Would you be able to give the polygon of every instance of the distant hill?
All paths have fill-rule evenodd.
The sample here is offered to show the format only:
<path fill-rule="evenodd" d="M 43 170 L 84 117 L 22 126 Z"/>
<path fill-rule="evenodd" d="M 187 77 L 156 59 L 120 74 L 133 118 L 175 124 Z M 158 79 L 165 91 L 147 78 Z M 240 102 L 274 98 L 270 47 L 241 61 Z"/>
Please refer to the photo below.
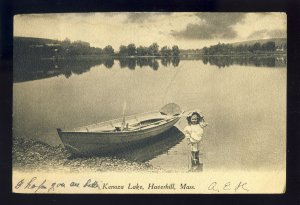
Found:
<path fill-rule="evenodd" d="M 263 43 L 271 42 L 269 41 L 275 42 L 275 46 L 278 47 L 282 47 L 287 43 L 287 39 L 285 38 L 271 38 L 269 39 L 265 39 L 255 40 L 245 41 L 233 43 L 231 43 L 231 45 L 236 46 L 241 45 L 245 45 L 249 46 L 250 45 L 254 45 L 256 43 L 265 44 Z"/>
<path fill-rule="evenodd" d="M 41 38 L 27 37 L 14 37 L 14 43 L 26 43 L 32 45 L 40 45 L 53 44 L 57 44 L 61 43 L 61 41 L 50 39 Z"/>
<path fill-rule="evenodd" d="M 102 55 L 102 49 L 100 48 L 91 47 L 88 42 L 81 41 L 77 41 L 71 42 L 68 38 L 62 41 L 50 39 L 41 38 L 25 37 L 14 37 L 14 43 L 13 41 L 14 51 L 14 59 L 17 60 L 23 60 L 21 61 L 27 60 L 47 58 L 64 58 L 72 56 L 83 55 Z"/>

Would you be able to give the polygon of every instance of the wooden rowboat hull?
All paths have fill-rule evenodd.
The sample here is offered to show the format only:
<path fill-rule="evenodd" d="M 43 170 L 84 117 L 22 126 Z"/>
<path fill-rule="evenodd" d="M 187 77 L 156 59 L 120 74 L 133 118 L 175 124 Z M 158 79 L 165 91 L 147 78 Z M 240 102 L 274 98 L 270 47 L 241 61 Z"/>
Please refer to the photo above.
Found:
<path fill-rule="evenodd" d="M 158 125 L 143 129 L 134 131 L 120 132 L 97 132 L 75 131 L 77 132 L 69 131 L 64 131 L 57 129 L 60 138 L 68 151 L 76 155 L 86 155 L 105 154 L 110 153 L 117 152 L 121 149 L 125 149 L 131 145 L 140 143 L 145 141 L 150 138 L 154 137 L 168 130 L 177 123 L 180 118 L 179 116 L 166 121 L 166 122 Z"/>

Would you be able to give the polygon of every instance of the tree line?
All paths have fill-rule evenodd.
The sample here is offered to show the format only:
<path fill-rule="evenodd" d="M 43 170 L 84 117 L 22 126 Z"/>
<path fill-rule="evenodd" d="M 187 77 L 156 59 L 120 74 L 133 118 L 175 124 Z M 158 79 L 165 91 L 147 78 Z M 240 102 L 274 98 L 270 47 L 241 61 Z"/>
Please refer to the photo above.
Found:
<path fill-rule="evenodd" d="M 161 56 L 166 57 L 179 56 L 180 51 L 177 45 L 171 46 L 173 47 L 163 46 L 160 50 L 158 44 L 154 43 L 147 47 L 145 46 L 141 46 L 137 47 L 132 43 L 126 46 L 122 45 L 119 48 L 119 52 L 116 52 L 112 46 L 108 45 L 102 48 L 91 47 L 88 42 L 80 41 L 81 40 L 72 42 L 67 38 L 62 41 L 46 39 L 30 38 L 23 37 L 19 37 L 14 39 L 14 53 L 15 57 L 19 57 L 23 58 L 25 54 L 33 58 L 43 58 L 64 57 L 68 57 L 82 55 L 114 56 Z"/>
<path fill-rule="evenodd" d="M 120 46 L 118 55 L 123 56 L 164 56 L 168 57 L 173 56 L 179 56 L 180 52 L 179 48 L 177 45 L 173 45 L 172 48 L 168 47 L 169 46 L 164 46 L 160 49 L 159 50 L 159 45 L 156 43 L 154 43 L 147 47 L 146 46 L 142 46 L 136 47 L 135 44 L 132 43 L 128 45 L 127 46 L 123 45 Z"/>
<path fill-rule="evenodd" d="M 242 44 L 235 46 L 231 44 L 226 44 L 222 43 L 208 47 L 204 47 L 202 51 L 204 55 L 221 55 L 240 54 L 266 53 L 275 52 L 279 50 L 286 50 L 286 44 L 282 46 L 284 47 L 276 46 L 275 42 L 271 41 L 262 44 L 258 42 L 252 45 Z"/>

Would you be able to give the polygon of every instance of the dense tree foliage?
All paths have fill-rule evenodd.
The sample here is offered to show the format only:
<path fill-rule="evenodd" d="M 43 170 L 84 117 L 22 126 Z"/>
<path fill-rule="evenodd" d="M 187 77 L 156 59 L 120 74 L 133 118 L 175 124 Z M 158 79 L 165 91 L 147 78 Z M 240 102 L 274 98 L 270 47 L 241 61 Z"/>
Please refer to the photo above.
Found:
<path fill-rule="evenodd" d="M 179 56 L 180 52 L 179 47 L 176 45 L 175 44 L 172 48 L 172 55 L 175 56 Z"/>
<path fill-rule="evenodd" d="M 103 54 L 108 55 L 114 55 L 114 49 L 112 48 L 113 47 L 109 45 L 107 46 L 103 49 Z"/>
<path fill-rule="evenodd" d="M 149 54 L 148 48 L 143 46 L 139 46 L 136 51 L 137 56 L 148 56 Z"/>
<path fill-rule="evenodd" d="M 114 49 L 109 45 L 103 49 L 101 48 L 91 47 L 88 42 L 80 41 L 76 41 L 72 42 L 67 38 L 62 41 L 46 39 L 33 38 L 21 37 L 14 37 L 14 58 L 23 58 L 26 56 L 30 56 L 30 58 L 61 58 L 70 57 L 80 55 L 114 55 Z"/>
<path fill-rule="evenodd" d="M 160 53 L 161 51 L 161 56 L 172 56 L 172 51 L 169 47 L 165 46 L 163 48 L 162 46 Z"/>
<path fill-rule="evenodd" d="M 179 56 L 180 52 L 179 47 L 176 45 L 173 46 L 172 49 L 167 46 L 163 46 L 159 51 L 159 45 L 156 43 L 151 44 L 149 47 L 140 46 L 136 48 L 135 44 L 132 43 L 127 46 L 123 45 L 122 44 L 119 48 L 119 55 L 122 56 L 162 56 L 166 57 L 173 56 Z"/>
<path fill-rule="evenodd" d="M 149 55 L 154 56 L 158 56 L 159 54 L 159 45 L 156 43 L 154 43 L 148 47 L 148 49 Z"/>
<path fill-rule="evenodd" d="M 256 43 L 252 45 L 244 45 L 242 44 L 235 46 L 231 44 L 223 44 L 219 43 L 219 44 L 208 47 L 204 47 L 202 51 L 204 55 L 221 55 L 240 54 L 245 54 L 258 53 L 275 52 L 278 50 L 282 50 L 286 49 L 286 43 L 283 47 L 283 48 L 276 46 L 275 42 L 269 41 L 271 42 L 261 43 Z"/>
<path fill-rule="evenodd" d="M 136 45 L 132 43 L 126 46 L 125 45 L 121 45 L 117 54 L 114 49 L 111 45 L 106 45 L 103 49 L 99 48 L 91 47 L 88 42 L 81 41 L 77 41 L 71 42 L 71 40 L 67 38 L 62 41 L 46 39 L 31 38 L 23 37 L 14 37 L 14 53 L 15 57 L 20 57 L 22 58 L 27 55 L 31 56 L 31 58 L 62 58 L 75 56 L 80 55 L 88 55 L 109 56 L 113 56 L 117 55 L 122 56 L 163 56 L 167 57 L 174 56 L 179 56 L 180 52 L 178 47 L 179 46 L 175 45 L 171 48 L 164 46 L 160 51 L 158 43 L 152 43 L 149 47 L 143 46 L 136 47 Z"/>

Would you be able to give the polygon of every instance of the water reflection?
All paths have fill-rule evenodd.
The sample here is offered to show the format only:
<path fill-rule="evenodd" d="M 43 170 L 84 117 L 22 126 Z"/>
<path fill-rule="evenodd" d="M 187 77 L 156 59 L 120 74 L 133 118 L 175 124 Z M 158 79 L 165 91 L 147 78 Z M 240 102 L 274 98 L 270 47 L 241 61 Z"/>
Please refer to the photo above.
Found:
<path fill-rule="evenodd" d="M 103 63 L 106 68 L 112 68 L 114 64 L 114 59 L 110 58 L 108 58 L 104 60 Z"/>
<path fill-rule="evenodd" d="M 172 128 L 165 132 L 153 138 L 148 140 L 145 142 L 134 145 L 127 149 L 122 151 L 118 151 L 118 153 L 112 154 L 114 156 L 118 158 L 122 158 L 130 161 L 141 162 L 145 162 L 150 160 L 161 154 L 165 153 L 170 149 L 180 142 L 184 138 L 184 134 L 177 128 L 176 127 L 172 127 Z"/>
<path fill-rule="evenodd" d="M 265 67 L 285 67 L 287 63 L 287 59 L 286 56 L 276 56 L 278 57 L 272 56 L 249 56 L 251 57 L 243 56 L 215 56 L 203 56 L 202 59 L 203 63 L 206 64 L 215 65 L 219 67 L 220 68 L 228 67 L 235 64 L 236 65 L 248 66 Z"/>
<path fill-rule="evenodd" d="M 119 58 L 119 63 L 121 68 L 126 68 L 126 67 L 130 69 L 135 69 L 136 65 L 136 60 L 132 58 L 121 58 L 120 60 Z"/>
<path fill-rule="evenodd" d="M 92 66 L 99 65 L 103 65 L 107 68 L 111 68 L 114 64 L 114 59 L 110 58 L 85 58 L 81 59 L 73 58 L 68 59 L 41 59 L 33 61 L 30 59 L 14 59 L 14 63 L 13 67 L 14 71 L 13 78 L 14 76 L 14 82 L 20 82 L 29 81 L 47 78 L 56 76 L 63 75 L 68 79 L 73 73 L 78 75 L 89 71 Z"/>
<path fill-rule="evenodd" d="M 153 58 L 122 58 L 118 59 L 110 58 L 81 58 L 59 59 L 22 59 L 16 58 L 18 59 L 14 59 L 14 82 L 20 82 L 29 81 L 47 78 L 56 76 L 63 75 L 68 79 L 73 73 L 78 75 L 89 71 L 91 67 L 98 65 L 103 65 L 109 69 L 113 67 L 115 63 L 115 59 L 119 61 L 120 68 L 128 68 L 134 70 L 138 66 L 141 68 L 146 66 L 152 68 L 155 72 L 159 67 L 159 59 Z M 165 59 L 161 59 L 162 66 L 168 66 L 171 64 L 175 67 L 179 66 L 180 58 L 169 58 Z"/>
<path fill-rule="evenodd" d="M 158 70 L 159 66 L 159 59 L 160 61 L 162 66 L 167 67 L 171 65 L 174 67 L 178 67 L 180 60 L 178 57 L 170 58 L 153 58 L 142 57 L 138 58 L 119 58 L 120 67 L 123 68 L 127 67 L 128 68 L 132 70 L 134 70 L 138 65 L 140 68 L 148 66 L 154 70 Z"/>
<path fill-rule="evenodd" d="M 109 69 L 115 65 L 115 61 L 119 61 L 119 68 L 127 68 L 131 70 L 135 70 L 137 66 L 141 68 L 147 67 L 157 71 L 160 65 L 164 67 L 172 66 L 174 67 L 178 67 L 181 60 L 192 60 L 203 61 L 204 64 L 216 65 L 220 68 L 224 68 L 233 65 L 264 67 L 286 67 L 287 61 L 286 56 L 277 56 L 273 57 L 267 56 L 263 57 L 253 56 L 249 57 L 245 56 L 240 56 L 236 57 L 232 56 L 204 56 L 202 57 L 195 57 L 194 59 L 190 57 L 178 58 L 179 57 L 171 58 L 151 58 L 147 57 L 133 58 L 121 58 L 117 59 L 111 58 L 99 58 L 95 57 L 85 58 L 53 59 L 22 59 L 18 58 L 14 59 L 14 82 L 20 82 L 29 81 L 63 75 L 68 78 L 74 74 L 78 75 L 89 71 L 91 67 L 98 65 L 103 65 Z"/>
<path fill-rule="evenodd" d="M 179 64 L 180 60 L 177 56 L 177 59 L 176 57 L 174 58 L 162 58 L 161 60 L 161 64 L 167 67 L 168 66 L 172 64 L 172 66 L 177 67 Z"/>

